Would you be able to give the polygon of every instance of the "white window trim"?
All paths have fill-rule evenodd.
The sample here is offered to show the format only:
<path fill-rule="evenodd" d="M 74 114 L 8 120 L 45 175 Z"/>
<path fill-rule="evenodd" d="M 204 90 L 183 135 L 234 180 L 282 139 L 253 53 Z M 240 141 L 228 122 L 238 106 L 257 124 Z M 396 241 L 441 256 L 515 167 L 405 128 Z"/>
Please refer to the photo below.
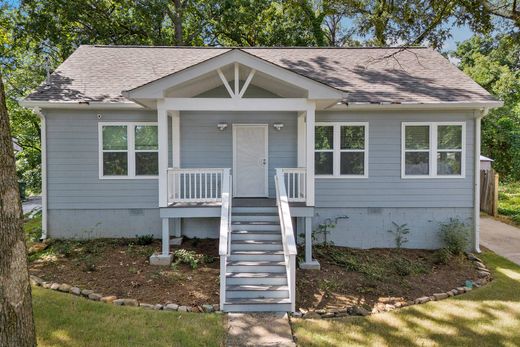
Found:
<path fill-rule="evenodd" d="M 333 152 L 333 175 L 320 175 L 316 174 L 314 178 L 325 178 L 329 179 L 346 178 L 358 178 L 364 179 L 368 178 L 369 150 L 369 122 L 316 122 L 314 127 L 321 126 L 333 126 L 333 142 L 334 148 L 331 150 L 315 150 L 315 139 L 313 139 L 314 143 L 313 142 L 314 153 L 319 152 Z M 364 142 L 364 149 L 340 149 L 341 130 L 341 126 L 364 126 L 365 130 L 364 135 L 365 135 Z M 340 175 L 340 160 L 342 152 L 364 152 L 364 175 Z"/>
<path fill-rule="evenodd" d="M 401 133 L 401 179 L 425 179 L 438 178 L 443 179 L 447 178 L 456 179 L 465 178 L 466 166 L 466 122 L 462 121 L 456 122 L 402 122 Z M 429 137 L 430 141 L 428 150 L 429 154 L 429 175 L 405 175 L 405 152 L 426 152 L 426 150 L 405 150 L 405 144 L 406 140 L 405 135 L 405 130 L 406 126 L 429 126 Z M 438 144 L 437 132 L 439 126 L 446 126 L 457 125 L 462 127 L 462 141 L 460 150 L 438 150 Z M 461 175 L 437 175 L 437 154 L 440 152 L 461 152 Z"/>
<path fill-rule="evenodd" d="M 159 152 L 159 150 L 135 150 L 135 126 L 158 126 L 158 122 L 98 122 L 98 155 L 99 179 L 158 179 L 158 175 L 135 175 L 135 153 L 140 152 Z M 127 150 L 103 150 L 103 139 L 102 132 L 103 126 L 127 126 Z M 108 176 L 103 175 L 103 152 L 126 152 L 128 156 L 127 163 L 128 161 L 128 175 Z"/>

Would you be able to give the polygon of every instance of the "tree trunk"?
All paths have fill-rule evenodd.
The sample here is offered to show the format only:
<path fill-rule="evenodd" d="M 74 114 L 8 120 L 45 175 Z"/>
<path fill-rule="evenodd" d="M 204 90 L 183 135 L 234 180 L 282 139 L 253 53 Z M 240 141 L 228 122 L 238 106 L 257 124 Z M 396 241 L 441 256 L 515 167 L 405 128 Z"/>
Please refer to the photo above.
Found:
<path fill-rule="evenodd" d="M 26 248 L 23 229 L 23 217 L 15 166 L 14 152 L 10 132 L 4 89 L 1 74 L 0 75 L 0 346 L 10 346 L 23 347 L 36 345 L 33 315 L 32 310 L 32 300 L 27 263 Z"/>
<path fill-rule="evenodd" d="M 174 25 L 175 41 L 175 45 L 180 46 L 184 45 L 183 34 L 183 10 L 184 12 L 183 3 L 179 0 L 175 0 L 173 1 L 175 10 Z"/>

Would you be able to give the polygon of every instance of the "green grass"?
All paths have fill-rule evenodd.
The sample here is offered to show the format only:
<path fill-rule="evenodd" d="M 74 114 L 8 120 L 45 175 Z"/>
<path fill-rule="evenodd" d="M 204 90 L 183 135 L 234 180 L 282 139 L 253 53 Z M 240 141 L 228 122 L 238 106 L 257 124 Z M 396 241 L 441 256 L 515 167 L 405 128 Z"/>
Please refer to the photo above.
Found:
<path fill-rule="evenodd" d="M 500 183 L 499 188 L 499 199 L 498 210 L 499 214 L 509 217 L 516 224 L 520 225 L 520 182 L 516 182 L 512 183 Z"/>
<path fill-rule="evenodd" d="M 225 317 L 220 314 L 185 313 L 145 310 L 141 308 L 122 307 L 90 301 L 80 297 L 56 292 L 38 287 L 33 287 L 33 305 L 39 346 L 65 346 L 69 347 L 82 346 L 223 346 L 225 339 Z"/>
<path fill-rule="evenodd" d="M 374 315 L 366 318 L 355 317 L 332 320 L 312 320 L 292 319 L 293 327 L 299 345 L 304 346 L 520 346 L 520 267 L 493 253 L 487 252 L 482 257 L 494 274 L 495 280 L 483 288 L 477 289 L 467 294 L 442 301 L 413 306 L 391 312 Z"/>
<path fill-rule="evenodd" d="M 41 212 L 40 212 L 30 219 L 26 219 L 24 223 L 24 230 L 26 234 L 26 237 L 28 246 L 37 241 L 38 241 L 41 236 L 41 227 L 42 219 Z"/>

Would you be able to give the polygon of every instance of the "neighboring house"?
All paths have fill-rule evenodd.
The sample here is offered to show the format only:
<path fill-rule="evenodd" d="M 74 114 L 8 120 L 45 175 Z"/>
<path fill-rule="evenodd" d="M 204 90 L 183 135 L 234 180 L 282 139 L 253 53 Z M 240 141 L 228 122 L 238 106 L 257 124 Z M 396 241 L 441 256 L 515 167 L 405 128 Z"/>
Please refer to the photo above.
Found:
<path fill-rule="evenodd" d="M 12 141 L 13 149 L 15 153 L 15 154 L 20 152 L 21 150 L 22 152 L 22 147 L 18 144 L 18 140 L 16 138 L 12 138 Z"/>
<path fill-rule="evenodd" d="M 480 155 L 480 168 L 481 170 L 490 171 L 492 168 L 492 164 L 494 160 L 489 158 L 482 155 Z"/>
<path fill-rule="evenodd" d="M 406 247 L 434 249 L 440 246 L 439 224 L 458 217 L 473 229 L 472 245 L 478 250 L 480 121 L 489 109 L 502 104 L 434 50 L 427 48 L 204 48 L 81 46 L 51 76 L 50 83 L 27 97 L 21 104 L 35 109 L 43 119 L 44 175 L 44 233 L 54 237 L 133 237 L 137 234 L 152 234 L 163 239 L 162 253 L 151 257 L 153 264 L 170 263 L 169 245 L 171 236 L 220 238 L 221 272 L 221 303 L 223 310 L 295 310 L 295 234 L 305 234 L 305 260 L 300 266 L 313 269 L 320 265 L 312 259 L 311 232 L 321 223 L 341 217 L 328 237 L 337 245 L 362 248 L 395 247 L 391 223 L 407 224 L 411 231 Z"/>

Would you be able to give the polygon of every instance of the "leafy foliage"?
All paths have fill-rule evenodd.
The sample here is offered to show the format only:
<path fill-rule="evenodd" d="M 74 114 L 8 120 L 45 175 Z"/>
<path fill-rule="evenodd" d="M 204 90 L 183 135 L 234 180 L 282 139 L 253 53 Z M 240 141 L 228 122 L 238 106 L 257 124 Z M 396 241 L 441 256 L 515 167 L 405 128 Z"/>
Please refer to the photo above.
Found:
<path fill-rule="evenodd" d="M 441 224 L 440 230 L 441 238 L 444 244 L 445 252 L 451 256 L 458 256 L 462 254 L 467 250 L 469 239 L 470 232 L 468 227 L 458 219 L 454 218 L 450 218 L 448 223 Z"/>
<path fill-rule="evenodd" d="M 410 229 L 407 226 L 407 224 L 404 224 L 400 225 L 394 222 L 392 222 L 393 226 L 394 226 L 395 230 L 389 230 L 387 231 L 394 234 L 395 243 L 397 249 L 401 249 L 404 244 L 408 242 L 406 235 L 410 233 Z"/>
<path fill-rule="evenodd" d="M 179 249 L 173 252 L 174 258 L 174 262 L 171 266 L 175 267 L 179 264 L 184 264 L 189 265 L 192 269 L 196 269 L 201 265 L 214 262 L 216 258 L 203 254 L 196 253 L 195 251 L 183 249 Z"/>
<path fill-rule="evenodd" d="M 154 237 L 153 235 L 149 234 L 147 235 L 139 235 L 141 236 L 136 235 L 137 241 L 136 239 L 136 244 L 139 245 L 143 246 L 144 245 L 149 245 L 153 243 Z"/>

